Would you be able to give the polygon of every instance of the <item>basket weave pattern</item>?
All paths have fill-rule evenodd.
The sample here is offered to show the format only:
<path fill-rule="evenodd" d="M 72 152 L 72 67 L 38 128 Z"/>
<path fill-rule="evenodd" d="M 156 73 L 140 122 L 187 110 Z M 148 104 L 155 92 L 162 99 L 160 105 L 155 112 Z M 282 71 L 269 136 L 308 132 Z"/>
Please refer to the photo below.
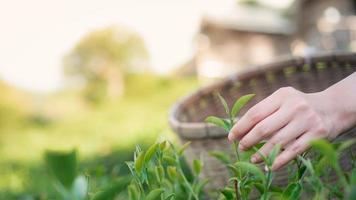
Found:
<path fill-rule="evenodd" d="M 295 57 L 283 59 L 269 64 L 257 67 L 252 70 L 241 73 L 234 74 L 218 83 L 203 88 L 184 98 L 175 104 L 172 110 L 169 120 L 171 127 L 178 136 L 182 142 L 190 141 L 192 142 L 186 153 L 187 158 L 190 163 L 195 158 L 201 158 L 204 164 L 203 177 L 208 177 L 211 181 L 209 188 L 215 188 L 220 187 L 226 184 L 228 179 L 227 170 L 216 160 L 208 155 L 208 152 L 214 150 L 221 150 L 231 155 L 230 145 L 226 138 L 227 134 L 223 129 L 213 126 L 203 122 L 208 115 L 224 116 L 224 110 L 215 94 L 219 93 L 225 98 L 230 106 L 238 98 L 243 95 L 251 93 L 256 94 L 255 98 L 240 112 L 240 117 L 250 107 L 268 96 L 281 87 L 291 86 L 303 92 L 318 92 L 323 90 L 356 71 L 356 53 L 335 53 L 331 54 L 321 54 L 308 57 Z M 275 183 L 282 185 L 287 181 L 288 175 L 287 168 L 277 173 Z M 337 139 L 344 139 L 356 136 L 356 129 L 354 128 L 343 134 Z M 345 154 L 341 162 L 345 170 L 350 169 L 349 154 Z M 356 150 L 354 145 L 351 150 Z"/>

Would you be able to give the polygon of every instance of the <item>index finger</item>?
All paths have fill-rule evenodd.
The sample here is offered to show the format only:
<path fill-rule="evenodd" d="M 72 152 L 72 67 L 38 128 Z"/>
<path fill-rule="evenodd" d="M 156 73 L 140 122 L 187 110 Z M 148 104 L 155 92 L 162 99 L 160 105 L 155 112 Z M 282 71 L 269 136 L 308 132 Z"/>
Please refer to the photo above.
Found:
<path fill-rule="evenodd" d="M 231 130 L 228 136 L 229 140 L 231 140 L 240 139 L 258 123 L 273 113 L 277 110 L 278 110 L 281 105 L 281 98 L 278 97 L 276 93 L 273 93 L 273 94 L 269 96 L 249 109 L 243 117 L 238 121 L 237 122 Z"/>

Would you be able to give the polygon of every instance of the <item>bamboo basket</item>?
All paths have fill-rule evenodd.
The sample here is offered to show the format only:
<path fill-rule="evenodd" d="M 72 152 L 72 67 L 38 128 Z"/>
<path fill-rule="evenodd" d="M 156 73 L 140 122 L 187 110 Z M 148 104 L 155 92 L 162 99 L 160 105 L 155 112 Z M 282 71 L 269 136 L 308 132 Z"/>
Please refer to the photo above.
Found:
<path fill-rule="evenodd" d="M 250 107 L 271 94 L 278 89 L 285 86 L 291 86 L 301 91 L 310 93 L 321 91 L 356 71 L 356 53 L 334 52 L 335 53 L 319 54 L 307 57 L 291 57 L 279 60 L 272 63 L 256 67 L 251 70 L 234 74 L 215 84 L 202 88 L 178 101 L 172 108 L 169 118 L 169 122 L 172 129 L 179 137 L 182 143 L 191 141 L 191 144 L 186 151 L 186 156 L 190 164 L 194 158 L 201 158 L 204 164 L 202 177 L 211 179 L 207 189 L 213 189 L 220 188 L 228 183 L 228 173 L 225 167 L 214 158 L 208 155 L 208 151 L 219 150 L 231 155 L 230 144 L 227 139 L 227 133 L 222 129 L 203 122 L 208 115 L 224 116 L 224 110 L 215 94 L 218 92 L 225 98 L 230 106 L 238 98 L 243 95 L 251 93 L 256 94 L 255 98 L 240 112 L 240 116 L 247 111 Z M 284 186 L 288 180 L 288 171 L 286 167 L 277 172 L 274 184 Z M 351 166 L 349 154 L 344 153 L 340 162 L 345 170 L 349 170 Z M 356 128 L 352 128 L 340 136 L 337 140 L 344 140 L 348 138 L 352 138 L 356 136 Z M 356 151 L 356 145 L 351 147 L 352 151 Z"/>

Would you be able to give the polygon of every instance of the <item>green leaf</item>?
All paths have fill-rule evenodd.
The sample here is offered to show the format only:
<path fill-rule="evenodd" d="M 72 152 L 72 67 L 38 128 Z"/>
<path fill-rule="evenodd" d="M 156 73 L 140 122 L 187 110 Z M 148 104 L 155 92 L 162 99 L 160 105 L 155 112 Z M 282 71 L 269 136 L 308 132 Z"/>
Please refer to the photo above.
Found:
<path fill-rule="evenodd" d="M 234 198 L 234 190 L 230 188 L 225 188 L 220 191 L 222 193 L 226 200 L 233 200 Z"/>
<path fill-rule="evenodd" d="M 230 170 L 235 177 L 239 177 L 240 175 L 239 171 L 235 165 L 229 164 L 227 166 L 228 170 L 229 168 Z"/>
<path fill-rule="evenodd" d="M 226 101 L 221 95 L 219 92 L 217 95 L 224 108 L 227 115 L 228 116 L 230 116 L 230 113 L 228 105 Z"/>
<path fill-rule="evenodd" d="M 145 164 L 148 164 L 150 160 L 151 160 L 153 156 L 156 152 L 157 151 L 158 143 L 156 143 L 151 146 L 149 148 L 145 154 L 144 156 L 144 160 Z"/>
<path fill-rule="evenodd" d="M 230 127 L 227 123 L 226 125 L 226 121 L 223 121 L 225 120 L 214 116 L 210 116 L 206 118 L 205 121 L 205 122 L 210 123 L 222 128 L 226 131 L 228 132 L 230 131 Z"/>
<path fill-rule="evenodd" d="M 150 193 L 146 196 L 145 200 L 154 200 L 161 199 L 159 198 L 162 193 L 164 192 L 164 189 L 160 188 L 156 189 L 155 189 L 149 192 Z"/>
<path fill-rule="evenodd" d="M 196 175 L 199 175 L 201 171 L 202 167 L 202 164 L 200 160 L 198 160 L 194 159 L 193 162 L 193 169 Z"/>
<path fill-rule="evenodd" d="M 338 156 L 336 151 L 330 143 L 325 140 L 321 139 L 323 140 L 316 140 L 311 142 L 312 147 L 318 150 L 323 155 L 329 159 L 330 164 L 336 165 L 338 162 Z"/>
<path fill-rule="evenodd" d="M 279 144 L 275 145 L 275 146 L 270 153 L 267 158 L 268 162 L 267 164 L 270 166 L 272 165 L 275 159 L 279 153 L 281 148 L 281 146 L 282 145 Z"/>
<path fill-rule="evenodd" d="M 129 197 L 130 200 L 139 200 L 140 198 L 140 192 L 134 184 L 130 184 L 128 187 L 128 191 Z"/>
<path fill-rule="evenodd" d="M 130 183 L 131 179 L 130 177 L 122 177 L 124 178 L 119 178 L 119 179 L 111 183 L 106 187 L 100 191 L 95 194 L 92 199 L 93 200 L 112 200 L 120 193 L 125 190 L 128 184 Z"/>
<path fill-rule="evenodd" d="M 144 160 L 145 154 L 143 151 L 139 153 L 135 161 L 135 171 L 138 173 L 140 173 L 142 170 L 144 164 Z"/>
<path fill-rule="evenodd" d="M 229 156 L 223 152 L 219 151 L 210 151 L 209 154 L 210 156 L 214 157 L 218 160 L 222 162 L 222 163 L 227 165 L 231 163 Z"/>
<path fill-rule="evenodd" d="M 249 95 L 245 95 L 239 98 L 234 104 L 232 108 L 231 115 L 232 118 L 236 117 L 239 112 L 243 106 L 244 106 L 256 95 L 254 94 L 247 94 Z"/>
<path fill-rule="evenodd" d="M 245 172 L 248 172 L 254 175 L 258 178 L 264 182 L 266 181 L 266 178 L 262 170 L 257 166 L 253 164 L 246 162 L 245 162 L 239 161 L 241 162 L 236 162 L 234 165 L 238 168 Z"/>
<path fill-rule="evenodd" d="M 72 186 L 77 174 L 77 163 L 76 152 L 74 149 L 73 151 L 66 153 L 62 152 L 48 151 L 45 154 L 45 159 L 47 164 L 54 176 L 63 186 L 69 190 Z"/>
<path fill-rule="evenodd" d="M 160 182 L 164 179 L 164 170 L 162 166 L 155 166 L 155 172 L 157 180 Z"/>
<path fill-rule="evenodd" d="M 291 200 L 295 200 L 299 199 L 301 192 L 302 187 L 300 183 L 297 183 L 293 182 L 295 183 L 290 183 L 286 189 L 284 191 L 282 195 L 283 198 L 286 199 Z"/>
<path fill-rule="evenodd" d="M 163 161 L 164 161 L 170 165 L 176 165 L 177 164 L 175 159 L 169 156 L 165 155 L 163 157 Z"/>
<path fill-rule="evenodd" d="M 163 151 L 166 149 L 167 145 L 168 142 L 166 141 L 164 141 L 160 143 L 159 146 L 160 150 Z"/>
<path fill-rule="evenodd" d="M 175 181 L 177 177 L 177 171 L 176 167 L 172 166 L 168 166 L 167 169 L 167 173 L 169 178 L 173 181 Z"/>
<path fill-rule="evenodd" d="M 165 199 L 166 200 L 176 199 L 175 198 L 176 194 L 174 193 L 172 193 L 168 195 Z"/>
<path fill-rule="evenodd" d="M 179 147 L 178 154 L 179 156 L 183 155 L 183 153 L 188 147 L 191 143 L 189 140 L 188 142 L 184 144 L 180 149 Z"/>

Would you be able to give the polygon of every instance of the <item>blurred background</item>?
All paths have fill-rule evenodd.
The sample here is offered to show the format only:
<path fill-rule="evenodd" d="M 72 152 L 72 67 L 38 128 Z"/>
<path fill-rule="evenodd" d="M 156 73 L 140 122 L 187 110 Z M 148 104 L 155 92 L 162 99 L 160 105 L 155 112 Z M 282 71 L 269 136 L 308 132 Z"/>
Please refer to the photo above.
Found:
<path fill-rule="evenodd" d="M 132 159 L 132 151 L 136 144 L 147 145 L 162 137 L 176 142 L 175 134 L 170 131 L 167 122 L 169 109 L 177 99 L 198 88 L 232 74 L 285 56 L 298 55 L 308 55 L 323 51 L 356 51 L 356 2 L 352 0 L 167 0 L 72 0 L 52 1 L 38 0 L 24 1 L 16 0 L 10 1 L 0 0 L 0 199 L 55 199 L 55 193 L 48 179 L 48 172 L 43 162 L 44 150 L 77 150 L 80 156 L 80 171 L 90 177 L 92 188 L 99 187 L 114 177 L 129 173 L 123 162 Z"/>

